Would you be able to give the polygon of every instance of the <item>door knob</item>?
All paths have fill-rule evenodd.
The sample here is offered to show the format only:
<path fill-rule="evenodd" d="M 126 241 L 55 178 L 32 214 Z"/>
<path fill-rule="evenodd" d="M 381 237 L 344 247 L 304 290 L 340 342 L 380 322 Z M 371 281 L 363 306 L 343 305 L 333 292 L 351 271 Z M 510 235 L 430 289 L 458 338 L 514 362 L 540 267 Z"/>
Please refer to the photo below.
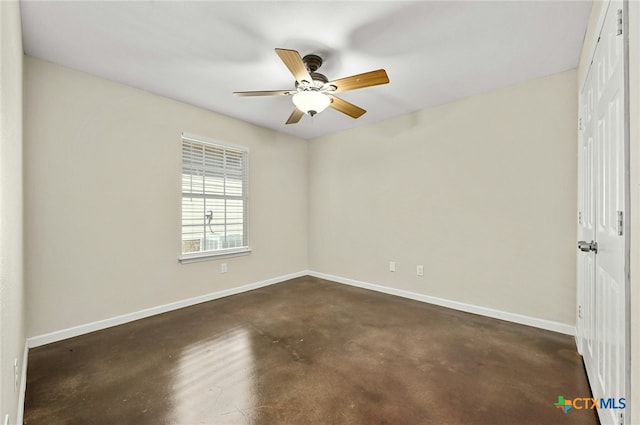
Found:
<path fill-rule="evenodd" d="M 578 249 L 579 249 L 584 252 L 588 252 L 592 251 L 597 254 L 598 248 L 598 243 L 592 240 L 591 242 L 581 241 L 578 242 Z"/>

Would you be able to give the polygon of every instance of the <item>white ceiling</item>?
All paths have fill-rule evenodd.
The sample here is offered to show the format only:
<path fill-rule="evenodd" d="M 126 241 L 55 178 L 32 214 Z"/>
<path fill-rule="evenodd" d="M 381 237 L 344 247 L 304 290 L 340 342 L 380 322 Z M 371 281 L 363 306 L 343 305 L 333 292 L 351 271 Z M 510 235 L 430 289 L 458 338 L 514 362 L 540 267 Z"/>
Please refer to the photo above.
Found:
<path fill-rule="evenodd" d="M 382 1 L 316 2 L 174 1 L 77 1 L 63 2 L 23 0 L 21 4 L 25 54 L 43 59 L 306 139 L 374 122 L 531 79 L 577 67 L 592 1 L 426 1 L 418 2 Z M 284 125 L 293 108 L 290 97 L 235 97 L 233 91 L 291 89 L 295 81 L 273 50 L 277 47 L 298 50 L 301 54 L 316 53 L 326 60 L 319 71 L 331 80 L 380 68 L 387 69 L 390 84 L 341 93 L 340 97 L 367 110 L 365 115 L 355 120 L 330 108 L 312 118 L 306 116 L 296 125 Z"/>

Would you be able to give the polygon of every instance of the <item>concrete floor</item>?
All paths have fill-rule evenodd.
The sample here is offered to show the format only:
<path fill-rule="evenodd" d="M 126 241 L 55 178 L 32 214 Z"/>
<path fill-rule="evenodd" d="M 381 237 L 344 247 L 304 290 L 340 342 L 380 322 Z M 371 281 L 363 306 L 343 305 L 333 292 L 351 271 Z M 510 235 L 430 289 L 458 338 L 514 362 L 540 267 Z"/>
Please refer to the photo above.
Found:
<path fill-rule="evenodd" d="M 583 367 L 572 337 L 456 311 L 313 278 L 305 277 L 100 331 L 30 350 L 29 356 L 24 424 L 33 425 L 153 424 L 352 425 L 391 424 L 395 425 L 528 424 L 598 424 L 594 411 L 573 409 L 565 413 L 552 405 L 559 398 L 589 397 L 590 392 Z"/>

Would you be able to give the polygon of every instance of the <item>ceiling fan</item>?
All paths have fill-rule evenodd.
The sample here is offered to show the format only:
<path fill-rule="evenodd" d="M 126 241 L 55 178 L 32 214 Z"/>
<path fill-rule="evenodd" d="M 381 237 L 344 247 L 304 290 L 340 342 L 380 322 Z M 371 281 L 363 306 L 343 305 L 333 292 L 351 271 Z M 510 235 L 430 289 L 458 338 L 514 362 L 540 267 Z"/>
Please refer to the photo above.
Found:
<path fill-rule="evenodd" d="M 294 90 L 253 91 L 233 92 L 238 96 L 269 96 L 286 95 L 291 96 L 295 107 L 286 124 L 297 124 L 305 113 L 312 116 L 330 107 L 353 118 L 358 118 L 364 114 L 365 110 L 334 95 L 335 93 L 389 83 L 388 77 L 385 70 L 381 69 L 330 81 L 324 75 L 317 72 L 323 62 L 322 58 L 314 54 L 310 54 L 303 57 L 295 50 L 276 48 L 275 51 L 293 75 L 296 81 Z"/>

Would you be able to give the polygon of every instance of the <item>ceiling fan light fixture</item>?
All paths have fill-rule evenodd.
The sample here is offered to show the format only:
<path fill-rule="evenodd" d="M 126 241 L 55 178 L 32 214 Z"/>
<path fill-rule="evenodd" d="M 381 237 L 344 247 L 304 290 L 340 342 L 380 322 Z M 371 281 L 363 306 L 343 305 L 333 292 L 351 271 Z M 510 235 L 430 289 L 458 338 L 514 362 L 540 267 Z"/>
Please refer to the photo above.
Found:
<path fill-rule="evenodd" d="M 330 81 L 325 75 L 316 72 L 322 64 L 322 58 L 312 54 L 301 57 L 298 51 L 289 49 L 276 48 L 275 51 L 295 79 L 295 90 L 287 90 L 255 91 L 233 92 L 238 96 L 291 96 L 295 107 L 286 122 L 287 125 L 298 123 L 305 114 L 313 116 L 329 107 L 354 119 L 362 116 L 367 111 L 334 95 L 335 93 L 390 83 L 384 68 Z"/>
<path fill-rule="evenodd" d="M 311 116 L 323 111 L 330 105 L 331 99 L 320 91 L 308 90 L 306 91 L 301 91 L 293 95 L 292 100 L 295 106 L 303 112 Z"/>

